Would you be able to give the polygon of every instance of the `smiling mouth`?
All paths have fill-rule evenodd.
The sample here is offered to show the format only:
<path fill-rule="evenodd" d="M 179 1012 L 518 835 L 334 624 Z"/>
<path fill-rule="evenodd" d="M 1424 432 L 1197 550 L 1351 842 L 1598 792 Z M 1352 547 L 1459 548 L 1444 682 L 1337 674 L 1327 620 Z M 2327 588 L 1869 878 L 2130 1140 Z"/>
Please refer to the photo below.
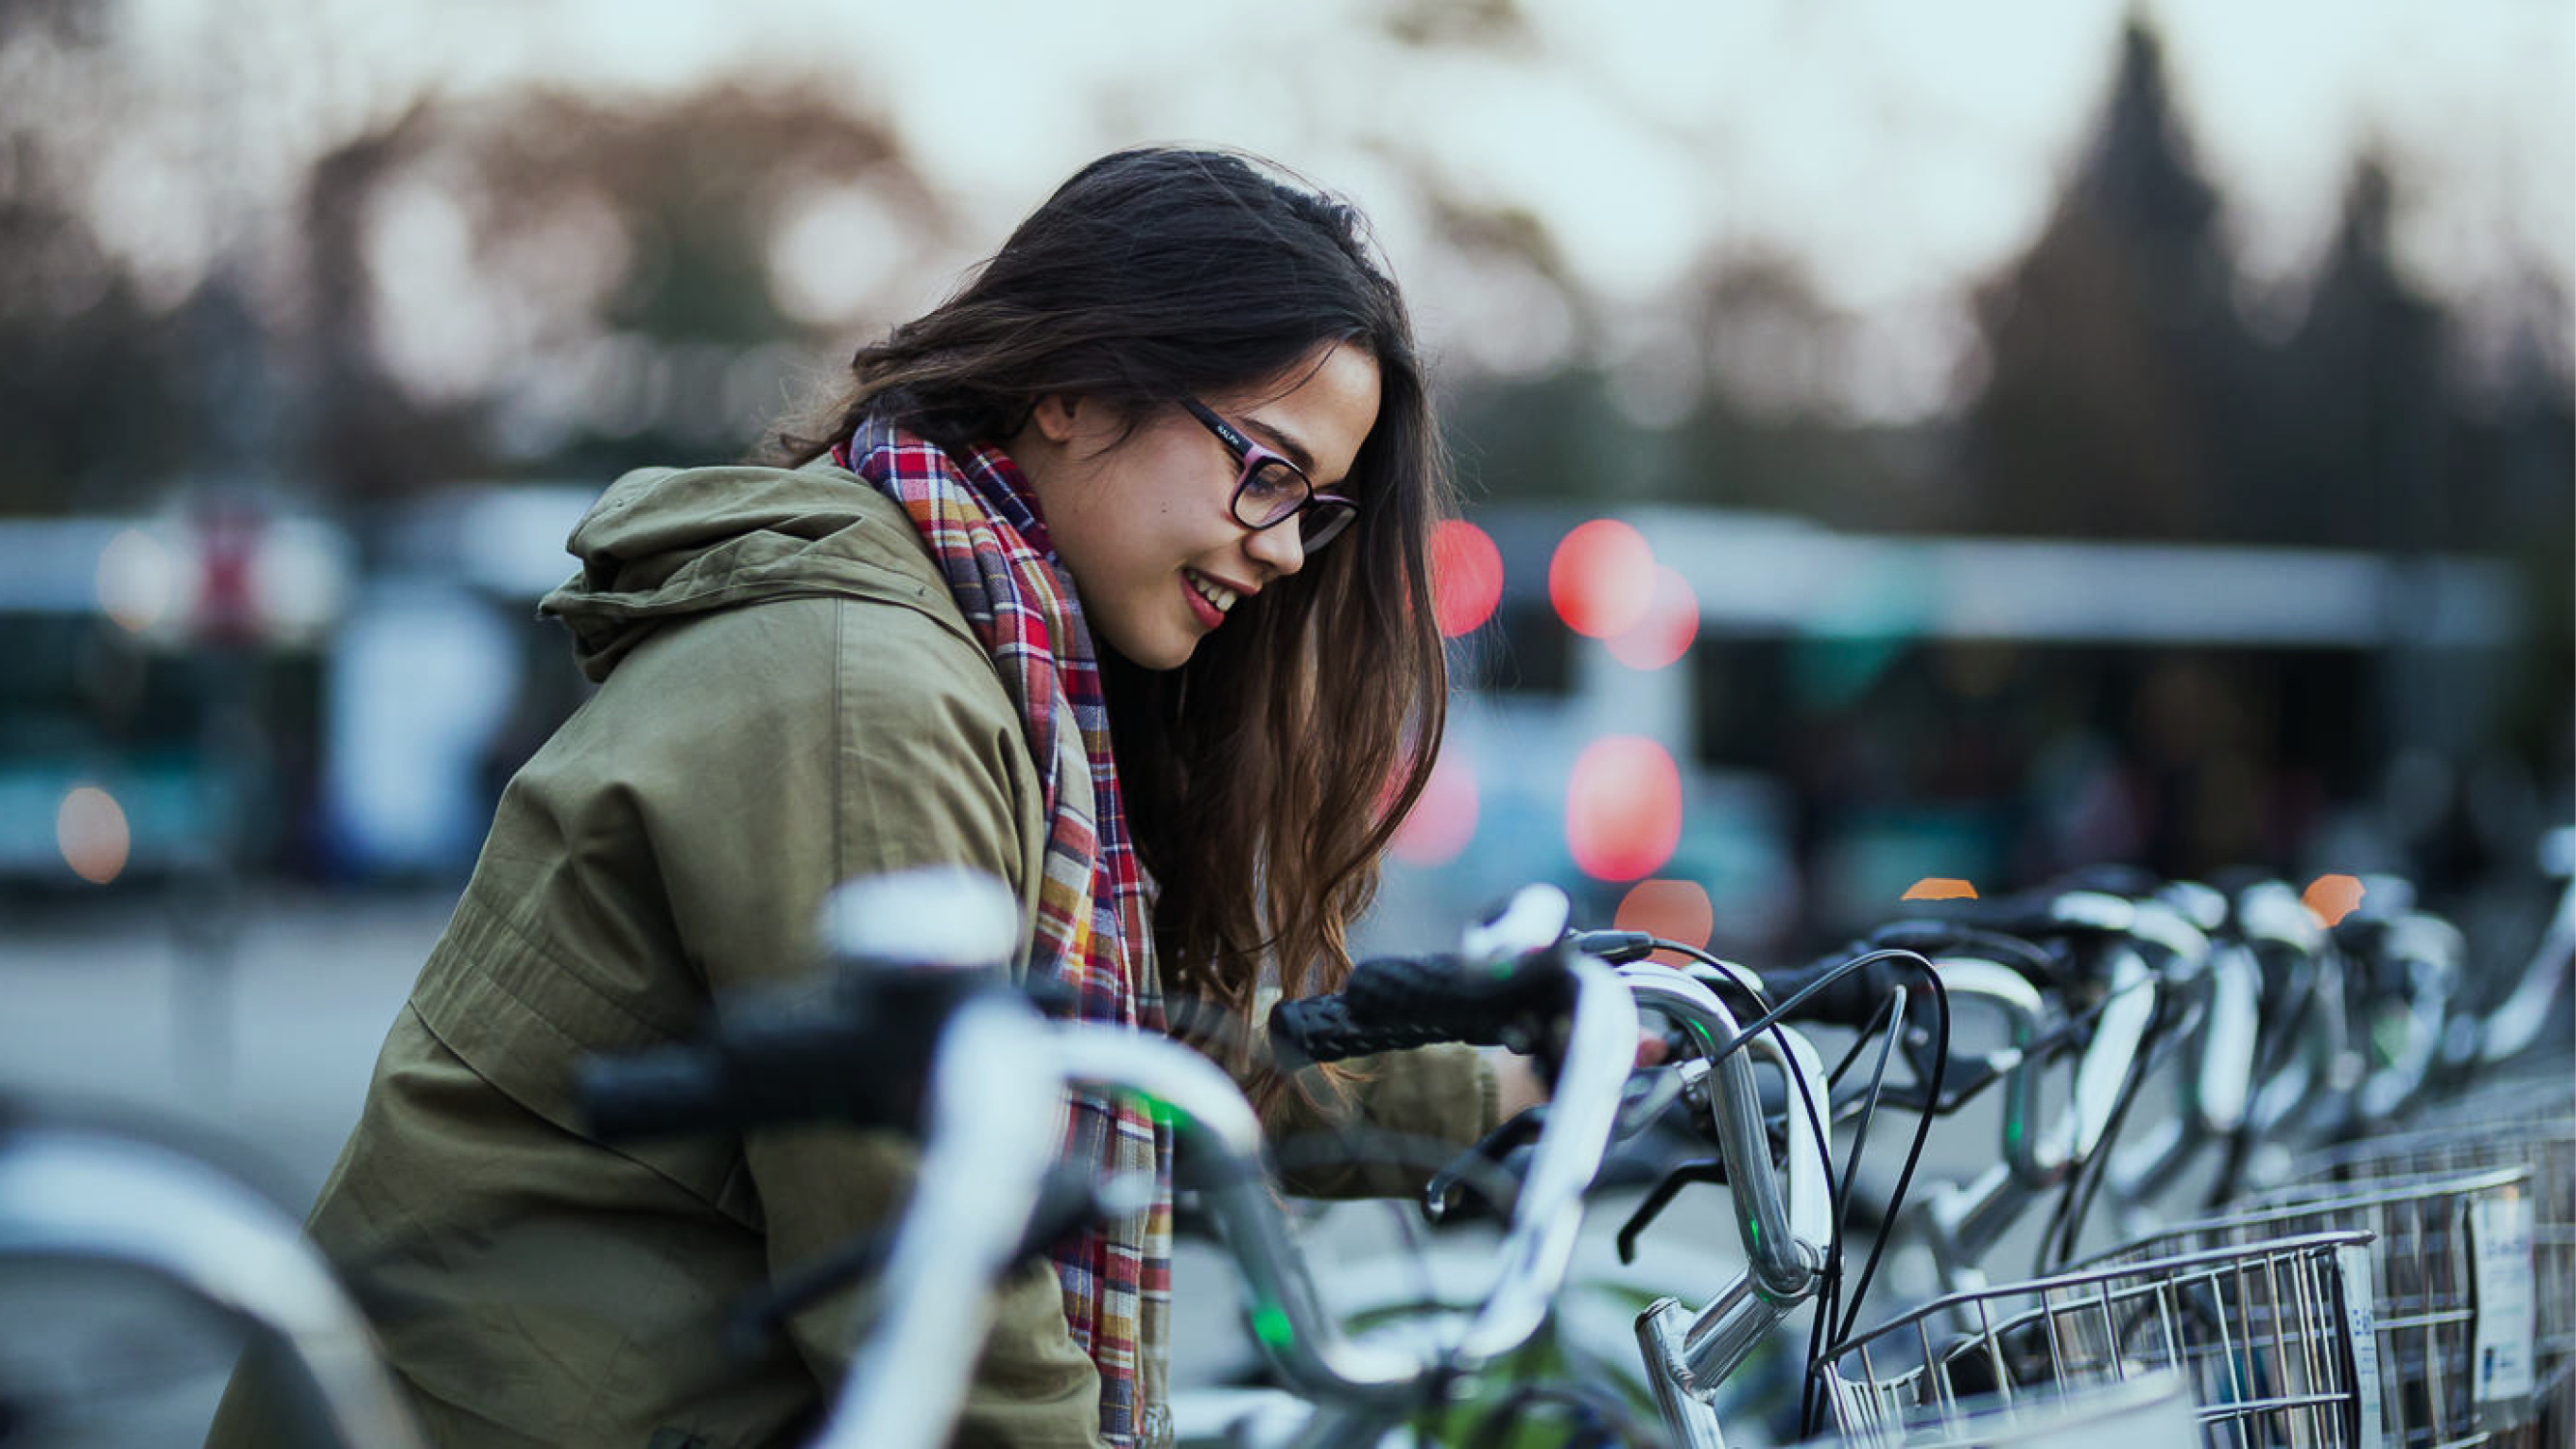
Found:
<path fill-rule="evenodd" d="M 1240 599 L 1238 592 L 1191 569 L 1184 568 L 1184 577 L 1190 587 L 1215 610 L 1221 615 L 1229 611 Z"/>

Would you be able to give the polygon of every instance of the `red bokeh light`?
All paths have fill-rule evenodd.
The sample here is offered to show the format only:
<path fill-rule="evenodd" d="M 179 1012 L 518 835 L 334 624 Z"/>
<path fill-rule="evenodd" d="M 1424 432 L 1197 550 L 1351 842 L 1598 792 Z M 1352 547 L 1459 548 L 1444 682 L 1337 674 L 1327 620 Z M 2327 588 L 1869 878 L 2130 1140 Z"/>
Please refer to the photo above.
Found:
<path fill-rule="evenodd" d="M 1456 859 L 1471 841 L 1478 824 L 1478 792 L 1474 770 L 1456 754 L 1443 754 L 1436 763 L 1423 791 L 1395 835 L 1391 848 L 1399 860 L 1416 866 L 1438 866 Z"/>
<path fill-rule="evenodd" d="M 1658 878 L 1641 881 L 1628 892 L 1617 908 L 1613 925 L 1621 931 L 1638 931 L 1697 948 L 1706 948 L 1713 934 L 1713 906 L 1704 888 L 1691 881 Z"/>
<path fill-rule="evenodd" d="M 1561 619 L 1576 633 L 1606 639 L 1634 627 L 1647 613 L 1656 592 L 1656 568 L 1648 543 L 1632 526 L 1614 520 L 1596 519 L 1575 527 L 1561 542 L 1552 556 L 1549 573 L 1550 599 Z"/>
<path fill-rule="evenodd" d="M 1645 877 L 1665 864 L 1678 844 L 1681 821 L 1681 791 L 1678 771 L 1669 754 L 1654 741 L 1635 737 L 1613 737 L 1595 741 L 1580 753 L 1573 768 L 1567 803 L 1567 841 L 1577 867 L 1599 880 L 1624 881 Z"/>
<path fill-rule="evenodd" d="M 1430 569 L 1436 622 L 1443 637 L 1462 637 L 1485 623 L 1498 604 L 1504 573 L 1499 553 L 1491 538 L 1477 526 L 1462 520 L 1447 520 L 1436 526 L 1430 541 Z"/>
<path fill-rule="evenodd" d="M 1641 671 L 1665 668 L 1681 659 L 1695 640 L 1700 618 L 1696 594 L 1679 574 L 1667 567 L 1659 566 L 1654 569 L 1654 587 L 1648 609 L 1634 625 L 1606 640 L 1609 651 L 1622 663 Z"/>

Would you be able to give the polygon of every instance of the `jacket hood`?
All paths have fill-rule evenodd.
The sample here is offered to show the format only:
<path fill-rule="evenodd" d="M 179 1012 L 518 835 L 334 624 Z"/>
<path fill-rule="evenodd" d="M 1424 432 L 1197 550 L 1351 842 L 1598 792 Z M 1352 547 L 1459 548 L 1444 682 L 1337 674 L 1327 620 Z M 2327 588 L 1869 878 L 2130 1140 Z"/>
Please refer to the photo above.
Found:
<path fill-rule="evenodd" d="M 955 614 L 928 550 L 900 507 L 853 474 L 823 462 L 792 470 L 741 466 L 639 470 L 617 479 L 576 527 L 566 547 L 582 564 L 578 573 L 540 602 L 540 613 L 561 620 L 572 632 L 581 669 L 594 682 L 604 679 L 639 641 L 664 624 L 718 610 L 792 597 L 848 596 L 912 605 L 942 617 Z"/>

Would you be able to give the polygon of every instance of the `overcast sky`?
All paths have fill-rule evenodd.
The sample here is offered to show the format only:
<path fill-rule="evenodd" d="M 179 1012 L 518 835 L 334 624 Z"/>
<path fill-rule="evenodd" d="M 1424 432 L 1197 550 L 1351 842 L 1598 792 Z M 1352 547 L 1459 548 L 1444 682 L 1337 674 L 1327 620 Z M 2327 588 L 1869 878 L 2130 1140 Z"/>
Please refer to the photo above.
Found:
<path fill-rule="evenodd" d="M 733 0 L 702 4 L 600 0 L 131 0 L 122 22 L 149 53 L 156 94 L 238 118 L 218 164 L 163 169 L 218 174 L 247 197 L 284 184 L 309 149 L 390 114 L 424 90 L 464 95 L 541 78 L 612 91 L 667 91 L 745 75 L 822 76 L 895 126 L 917 162 L 979 234 L 922 272 L 931 294 L 1082 160 L 1141 139 L 1222 142 L 1271 154 L 1355 197 L 1373 214 L 1438 343 L 1502 367 L 1551 345 L 1546 323 L 1478 293 L 1477 279 L 1426 275 L 1432 222 L 1387 155 L 1408 155 L 1460 196 L 1519 207 L 1542 220 L 1578 279 L 1613 312 L 1649 319 L 1688 269 L 1717 249 L 1765 249 L 1805 258 L 1827 298 L 1878 331 L 1890 360 L 1869 408 L 1897 414 L 1928 405 L 1963 339 L 1959 292 L 2030 241 L 2103 101 L 2126 7 L 2117 0 L 1878 0 L 1628 3 L 1525 0 L 1526 30 L 1505 44 L 1391 42 L 1364 0 L 1304 3 Z M 2147 0 L 2199 157 L 2226 197 L 2230 231 L 2256 290 L 2297 275 L 2325 245 L 2357 149 L 2373 147 L 2400 169 L 2400 260 L 2432 291 L 2492 305 L 2534 263 L 2576 291 L 2576 4 L 2566 0 Z M 157 213 L 190 178 L 168 173 L 111 187 L 111 232 L 178 276 L 195 258 Z"/>

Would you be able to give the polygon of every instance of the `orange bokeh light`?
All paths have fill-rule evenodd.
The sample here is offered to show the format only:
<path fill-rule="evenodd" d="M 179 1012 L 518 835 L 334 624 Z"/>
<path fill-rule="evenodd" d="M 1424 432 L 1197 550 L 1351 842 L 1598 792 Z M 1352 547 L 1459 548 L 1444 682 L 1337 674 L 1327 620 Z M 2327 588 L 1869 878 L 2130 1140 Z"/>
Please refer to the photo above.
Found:
<path fill-rule="evenodd" d="M 1636 624 L 1606 640 L 1609 651 L 1622 663 L 1641 671 L 1665 668 L 1681 659 L 1695 640 L 1700 619 L 1698 600 L 1686 580 L 1669 567 L 1657 566 L 1650 606 Z"/>
<path fill-rule="evenodd" d="M 1937 900 L 1978 899 L 1978 894 L 1972 883 L 1962 879 L 1933 877 L 1921 879 L 1903 893 L 1902 900 Z"/>
<path fill-rule="evenodd" d="M 1479 820 L 1478 791 L 1474 770 L 1453 753 L 1441 755 L 1414 806 L 1398 829 L 1391 847 L 1398 860 L 1417 866 L 1438 866 L 1455 860 L 1472 840 Z"/>
<path fill-rule="evenodd" d="M 2365 894 L 2365 887 L 2357 877 L 2346 874 L 2327 874 L 2312 882 L 2303 893 L 2303 902 L 2323 925 L 2330 927 L 2337 925 L 2359 905 Z"/>
<path fill-rule="evenodd" d="M 1430 569 L 1436 622 L 1443 637 L 1462 637 L 1484 624 L 1498 605 L 1503 579 L 1503 566 L 1496 546 L 1485 532 L 1472 523 L 1452 519 L 1437 525 L 1430 540 Z"/>
<path fill-rule="evenodd" d="M 85 785 L 71 789 L 57 807 L 57 846 L 72 871 L 84 881 L 102 885 L 112 882 L 126 866 L 132 844 L 128 820 L 118 802 L 104 789 Z"/>
<path fill-rule="evenodd" d="M 1569 628 L 1588 637 L 1609 638 L 1632 628 L 1647 614 L 1656 592 L 1656 568 L 1648 543 L 1632 526 L 1614 520 L 1594 519 L 1571 530 L 1551 557 L 1548 589 L 1553 606 Z"/>
<path fill-rule="evenodd" d="M 1704 888 L 1692 881 L 1657 878 L 1641 881 L 1626 893 L 1615 913 L 1614 924 L 1618 930 L 1644 932 L 1659 938 L 1705 950 L 1713 934 L 1713 906 Z"/>
<path fill-rule="evenodd" d="M 1681 823 L 1681 791 L 1678 771 L 1670 755 L 1654 741 L 1636 737 L 1610 737 L 1588 744 L 1575 761 L 1568 792 L 1566 836 L 1575 864 L 1587 874 L 1606 881 L 1636 880 L 1651 874 L 1669 860 L 1678 843 Z"/>

